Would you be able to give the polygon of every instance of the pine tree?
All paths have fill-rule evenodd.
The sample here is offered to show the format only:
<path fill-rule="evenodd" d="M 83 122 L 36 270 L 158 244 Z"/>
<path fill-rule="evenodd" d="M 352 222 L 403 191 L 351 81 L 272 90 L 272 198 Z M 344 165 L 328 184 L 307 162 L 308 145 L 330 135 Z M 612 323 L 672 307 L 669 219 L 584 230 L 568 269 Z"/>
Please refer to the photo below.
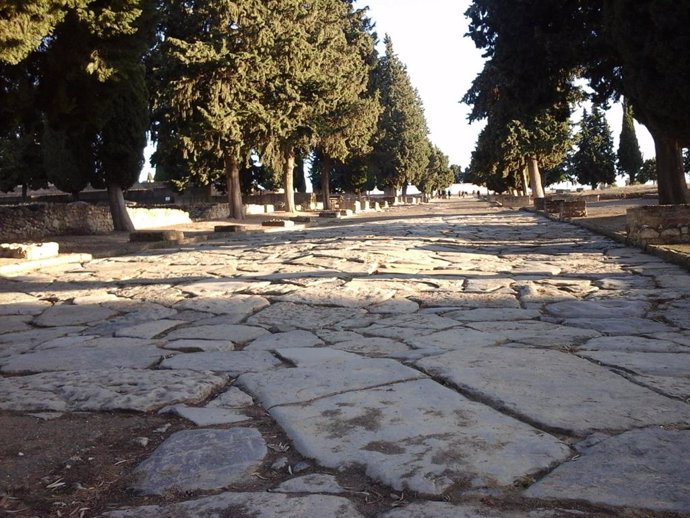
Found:
<path fill-rule="evenodd" d="M 163 39 L 159 43 L 151 60 L 154 95 L 154 115 L 153 137 L 158 147 L 154 161 L 164 175 L 178 180 L 183 185 L 190 181 L 203 185 L 209 185 L 223 176 L 226 182 L 231 218 L 243 219 L 240 178 L 240 169 L 244 167 L 253 148 L 265 142 L 275 121 L 265 107 L 266 85 L 275 77 L 276 68 L 267 50 L 278 44 L 279 33 L 273 32 L 271 24 L 277 14 L 272 11 L 273 4 L 255 0 L 234 4 L 219 0 L 191 4 L 183 0 L 174 0 L 164 3 L 164 16 L 161 32 Z"/>
<path fill-rule="evenodd" d="M 447 189 L 454 181 L 455 177 L 454 173 L 449 164 L 449 157 L 443 153 L 441 149 L 430 143 L 430 153 L 427 167 L 423 175 L 421 175 L 416 184 L 417 189 L 426 194 L 431 194 L 438 191 Z"/>
<path fill-rule="evenodd" d="M 629 103 L 624 98 L 623 105 L 623 119 L 617 155 L 617 164 L 619 173 L 628 175 L 630 185 L 637 183 L 637 174 L 642 166 L 643 162 L 643 158 L 639 146 L 634 126 L 633 111 Z"/>
<path fill-rule="evenodd" d="M 428 164 L 429 154 L 428 130 L 421 100 L 418 93 L 412 86 L 406 67 L 400 60 L 394 50 L 391 38 L 387 35 L 384 40 L 387 52 L 380 60 L 376 75 L 383 112 L 379 118 L 378 129 L 372 157 L 377 170 L 377 187 L 396 190 L 415 183 Z"/>
<path fill-rule="evenodd" d="M 613 184 L 615 180 L 615 155 L 613 149 L 613 139 L 603 111 L 595 105 L 590 112 L 584 110 L 579 132 L 576 138 L 577 149 L 572 158 L 572 170 L 579 183 L 592 186 L 592 190 L 596 188 L 598 184 Z"/>

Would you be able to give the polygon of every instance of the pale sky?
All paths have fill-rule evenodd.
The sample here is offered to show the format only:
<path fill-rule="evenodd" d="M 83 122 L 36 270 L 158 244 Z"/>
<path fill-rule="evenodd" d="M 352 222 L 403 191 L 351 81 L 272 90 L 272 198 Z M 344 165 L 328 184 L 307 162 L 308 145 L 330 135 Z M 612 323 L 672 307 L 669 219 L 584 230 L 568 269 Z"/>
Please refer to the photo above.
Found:
<path fill-rule="evenodd" d="M 468 24 L 464 14 L 470 4 L 469 0 L 359 0 L 355 3 L 359 7 L 369 6 L 369 16 L 376 22 L 376 30 L 381 41 L 386 33 L 391 36 L 396 53 L 406 65 L 413 84 L 419 92 L 423 102 L 432 142 L 439 146 L 450 158 L 451 163 L 467 166 L 483 123 L 468 124 L 466 117 L 469 110 L 467 106 L 459 102 L 483 66 L 481 54 L 470 38 L 464 37 Z M 654 157 L 654 147 L 650 135 L 644 127 L 636 125 L 637 136 L 644 156 L 650 158 Z M 614 106 L 610 111 L 608 119 L 613 133 L 616 148 L 621 125 L 622 113 L 620 106 Z"/>

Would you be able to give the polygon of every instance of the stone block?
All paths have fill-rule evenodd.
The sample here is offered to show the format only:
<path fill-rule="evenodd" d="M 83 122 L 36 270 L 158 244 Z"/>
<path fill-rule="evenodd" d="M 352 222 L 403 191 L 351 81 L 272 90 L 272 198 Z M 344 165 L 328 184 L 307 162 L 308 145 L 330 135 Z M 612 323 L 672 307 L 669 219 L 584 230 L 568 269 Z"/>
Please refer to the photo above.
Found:
<path fill-rule="evenodd" d="M 274 227 L 287 228 L 294 227 L 295 223 L 294 221 L 289 220 L 275 219 L 271 219 L 273 220 L 268 220 L 261 223 L 262 227 Z"/>
<path fill-rule="evenodd" d="M 319 217 L 324 218 L 340 218 L 342 213 L 338 210 L 332 210 L 330 211 L 323 211 L 319 213 Z"/>
<path fill-rule="evenodd" d="M 219 233 L 228 233 L 241 232 L 245 231 L 246 226 L 240 225 L 231 224 L 229 225 L 218 225 L 214 226 L 214 232 Z"/>
<path fill-rule="evenodd" d="M 293 216 L 295 217 L 291 217 L 288 219 L 294 223 L 304 224 L 313 222 L 313 218 L 309 216 Z"/>
<path fill-rule="evenodd" d="M 263 205 L 247 204 L 243 207 L 245 215 L 260 215 L 265 213 L 265 206 Z"/>
<path fill-rule="evenodd" d="M 560 214 L 563 200 L 559 199 L 555 199 L 545 198 L 544 201 L 544 211 L 548 214 Z"/>
<path fill-rule="evenodd" d="M 545 208 L 545 198 L 534 198 L 534 206 L 536 210 L 541 210 L 542 212 Z"/>
<path fill-rule="evenodd" d="M 130 233 L 130 242 L 147 242 L 170 241 L 180 241 L 184 239 L 184 232 L 177 230 L 144 230 L 140 231 L 137 231 Z"/>
<path fill-rule="evenodd" d="M 353 211 L 350 209 L 342 209 L 339 211 L 341 216 L 351 216 L 353 215 Z"/>
<path fill-rule="evenodd" d="M 57 257 L 59 252 L 59 245 L 55 242 L 47 242 L 45 243 L 6 243 L 0 244 L 0 257 L 7 258 L 12 258 L 28 260 L 34 260 L 48 258 Z"/>
<path fill-rule="evenodd" d="M 561 202 L 560 213 L 559 213 L 561 218 L 587 217 L 586 201 L 583 199 L 574 199 L 572 200 L 564 200 Z"/>
<path fill-rule="evenodd" d="M 264 213 L 268 214 L 271 213 L 275 212 L 275 206 L 273 205 L 264 205 Z"/>

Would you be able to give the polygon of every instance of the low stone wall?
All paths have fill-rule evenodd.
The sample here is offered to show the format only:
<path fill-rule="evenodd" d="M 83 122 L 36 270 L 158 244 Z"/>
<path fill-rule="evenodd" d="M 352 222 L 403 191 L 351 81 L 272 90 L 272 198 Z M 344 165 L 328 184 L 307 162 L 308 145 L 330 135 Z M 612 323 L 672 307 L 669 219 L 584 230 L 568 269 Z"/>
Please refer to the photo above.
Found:
<path fill-rule="evenodd" d="M 532 205 L 532 198 L 529 196 L 522 196 L 500 195 L 492 195 L 489 199 L 503 206 L 512 208 L 531 207 Z"/>
<path fill-rule="evenodd" d="M 690 205 L 659 205 L 655 206 L 645 206 L 627 209 L 627 225 L 628 239 L 632 242 L 639 245 L 660 244 L 671 244 L 690 243 Z"/>
<path fill-rule="evenodd" d="M 7 242 L 41 240 L 48 236 L 72 234 L 81 235 L 106 234 L 114 230 L 108 205 L 92 205 L 85 202 L 76 202 L 67 204 L 56 204 L 42 203 L 0 207 L 0 241 Z M 175 209 L 127 208 L 136 229 L 152 228 L 191 222 L 187 212 Z"/>

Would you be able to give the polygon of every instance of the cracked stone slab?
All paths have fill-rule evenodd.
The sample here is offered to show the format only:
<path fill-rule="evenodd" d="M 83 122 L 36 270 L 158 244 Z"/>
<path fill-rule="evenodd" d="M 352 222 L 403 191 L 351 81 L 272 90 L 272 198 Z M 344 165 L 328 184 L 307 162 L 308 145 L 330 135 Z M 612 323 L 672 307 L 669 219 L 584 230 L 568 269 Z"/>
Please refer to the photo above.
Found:
<path fill-rule="evenodd" d="M 220 394 L 215 398 L 206 404 L 206 408 L 242 408 L 250 406 L 254 404 L 252 397 L 235 386 L 231 386 L 225 391 Z"/>
<path fill-rule="evenodd" d="M 376 304 L 372 305 L 367 308 L 370 313 L 381 314 L 409 314 L 417 312 L 419 308 L 419 304 L 416 303 L 405 298 L 392 298 L 392 299 Z"/>
<path fill-rule="evenodd" d="M 160 346 L 165 349 L 187 353 L 196 352 L 211 352 L 234 351 L 234 343 L 228 340 L 180 339 L 167 342 Z"/>
<path fill-rule="evenodd" d="M 247 324 L 262 326 L 281 331 L 289 331 L 297 329 L 316 330 L 334 326 L 346 320 L 365 315 L 365 311 L 360 308 L 345 308 L 317 307 L 289 302 L 278 302 L 252 316 L 247 320 Z"/>
<path fill-rule="evenodd" d="M 526 320 L 532 320 L 540 317 L 541 313 L 539 311 L 526 309 L 518 309 L 504 308 L 500 309 L 490 308 L 477 308 L 475 309 L 450 311 L 442 315 L 446 318 L 450 318 L 462 322 L 478 322 L 482 321 L 491 322 L 503 321 Z"/>
<path fill-rule="evenodd" d="M 309 493 L 332 494 L 342 494 L 347 492 L 337 481 L 336 477 L 332 475 L 315 473 L 291 479 L 283 482 L 272 491 L 279 493 Z"/>
<path fill-rule="evenodd" d="M 376 336 L 397 339 L 403 339 L 415 336 L 422 335 L 455 327 L 459 325 L 455 320 L 431 314 L 422 314 L 418 313 L 409 315 L 400 315 L 382 318 L 372 323 L 365 327 L 358 328 L 352 327 L 363 335 Z"/>
<path fill-rule="evenodd" d="M 539 471 L 566 459 L 570 453 L 569 448 L 555 438 L 483 405 L 471 401 L 431 380 L 418 380 L 377 388 L 352 392 L 316 400 L 306 404 L 275 407 L 269 412 L 292 440 L 299 452 L 326 467 L 338 468 L 356 465 L 364 466 L 368 476 L 399 491 L 404 489 L 437 496 L 458 482 L 469 483 L 472 487 L 509 486 L 522 477 Z"/>
<path fill-rule="evenodd" d="M 262 492 L 258 493 L 244 493 L 228 492 L 212 496 L 165 506 L 152 505 L 108 512 L 102 515 L 106 518 L 198 518 L 202 516 L 208 518 L 240 517 L 265 518 L 307 517 L 332 518 L 363 518 L 350 501 L 342 497 L 330 495 L 310 495 L 298 497 L 286 494 Z"/>
<path fill-rule="evenodd" d="M 387 338 L 379 337 L 368 338 L 364 337 L 358 338 L 360 339 L 338 342 L 330 347 L 336 349 L 371 357 L 396 357 L 405 356 L 412 349 L 407 345 L 398 341 Z"/>
<path fill-rule="evenodd" d="M 265 328 L 244 325 L 224 324 L 211 324 L 207 325 L 201 324 L 177 329 L 168 334 L 165 338 L 168 340 L 183 339 L 225 340 L 238 344 L 246 343 L 269 333 Z"/>
<path fill-rule="evenodd" d="M 612 300 L 588 300 L 566 301 L 550 304 L 545 307 L 546 311 L 555 316 L 566 319 L 590 318 L 597 319 L 622 318 L 629 317 L 643 317 L 650 308 L 649 303 L 637 300 L 626 300 L 614 299 Z"/>
<path fill-rule="evenodd" d="M 0 316 L 0 334 L 16 332 L 27 331 L 33 329 L 29 324 L 32 318 L 30 315 L 9 315 L 7 316 Z"/>
<path fill-rule="evenodd" d="M 162 495 L 174 491 L 220 490 L 232 484 L 245 481 L 260 465 L 268 451 L 264 440 L 259 432 L 252 428 L 234 428 L 232 429 L 184 430 L 173 434 L 158 447 L 150 457 L 137 466 L 133 472 L 133 482 L 129 485 L 133 490 L 146 495 Z"/>
<path fill-rule="evenodd" d="M 470 347 L 481 347 L 494 345 L 502 341 L 502 337 L 492 333 L 487 333 L 464 327 L 458 327 L 426 335 L 417 336 L 404 341 L 417 349 L 426 350 L 428 349 L 437 351 L 452 350 Z"/>
<path fill-rule="evenodd" d="M 0 393 L 4 394 L 0 401 L 0 410 L 41 412 L 46 411 L 98 411 L 129 410 L 147 412 L 157 410 L 164 406 L 182 402 L 196 403 L 204 400 L 227 383 L 227 379 L 207 372 L 118 369 L 114 370 L 68 371 L 53 372 L 17 377 L 0 377 Z"/>
<path fill-rule="evenodd" d="M 612 336 L 610 337 L 599 337 L 588 341 L 578 348 L 582 351 L 608 351 L 631 352 L 666 352 L 670 353 L 681 352 L 685 352 L 690 353 L 690 347 L 679 344 L 670 340 L 655 339 L 636 336 Z"/>
<path fill-rule="evenodd" d="M 147 369 L 158 363 L 163 357 L 164 351 L 146 341 L 141 344 L 132 344 L 126 338 L 123 345 L 117 344 L 118 339 L 105 339 L 111 343 L 102 344 L 100 340 L 93 340 L 68 347 L 59 347 L 34 351 L 12 357 L 0 368 L 1 372 L 10 374 L 33 373 L 51 371 L 74 371 L 112 369 L 120 368 L 135 369 Z"/>
<path fill-rule="evenodd" d="M 186 324 L 186 321 L 162 319 L 163 320 L 156 320 L 118 329 L 114 334 L 114 336 L 123 337 L 145 338 L 150 339 L 180 325 Z"/>
<path fill-rule="evenodd" d="M 512 321 L 504 322 L 498 321 L 496 322 L 484 322 L 466 323 L 468 327 L 494 336 L 497 341 L 508 341 L 519 342 L 538 347 L 559 347 L 577 345 L 585 340 L 600 336 L 600 332 L 578 327 L 571 327 L 539 321 Z"/>
<path fill-rule="evenodd" d="M 351 285 L 349 284 L 335 289 L 327 285 L 322 285 L 305 288 L 292 293 L 275 297 L 275 299 L 281 301 L 315 305 L 335 306 L 353 308 L 363 308 L 376 304 L 380 304 L 390 299 L 396 294 L 396 290 L 385 289 L 381 289 L 374 286 L 368 286 L 362 283 Z"/>
<path fill-rule="evenodd" d="M 690 457 L 687 453 L 690 449 L 690 430 L 664 430 L 657 427 L 630 431 L 603 441 L 586 450 L 577 461 L 563 464 L 525 491 L 524 495 L 531 498 L 586 501 L 590 503 L 667 512 L 690 513 Z"/>
<path fill-rule="evenodd" d="M 300 347 L 311 347 L 325 344 L 318 336 L 308 331 L 302 330 L 296 330 L 287 332 L 264 335 L 258 338 L 245 347 L 244 350 L 274 350 L 283 348 Z"/>
<path fill-rule="evenodd" d="M 662 317 L 676 327 L 687 330 L 690 329 L 690 299 L 682 299 L 684 300 L 679 300 L 660 308 L 658 312 L 654 315 Z"/>
<path fill-rule="evenodd" d="M 197 297 L 186 299 L 175 305 L 175 309 L 182 310 L 190 310 L 211 313 L 217 315 L 223 315 L 225 321 L 232 324 L 237 324 L 241 322 L 248 316 L 268 306 L 270 302 L 263 297 L 256 295 L 233 295 L 222 298 L 202 297 Z"/>
<path fill-rule="evenodd" d="M 50 302 L 31 295 L 19 292 L 9 292 L 7 293 L 0 293 L 0 316 L 5 315 L 39 315 L 52 306 Z"/>
<path fill-rule="evenodd" d="M 176 286 L 180 291 L 192 294 L 198 297 L 218 296 L 245 291 L 249 291 L 253 289 L 261 289 L 269 286 L 270 282 L 250 281 L 238 278 L 236 279 L 227 279 L 219 280 L 215 279 L 203 280 Z"/>
<path fill-rule="evenodd" d="M 280 366 L 282 362 L 266 351 L 230 351 L 228 352 L 204 352 L 179 354 L 162 362 L 160 366 L 163 369 L 200 371 L 209 371 L 223 373 L 233 377 L 237 377 L 244 373 L 262 371 L 272 369 Z"/>
<path fill-rule="evenodd" d="M 115 311 L 104 307 L 61 304 L 53 306 L 46 310 L 39 316 L 34 319 L 34 324 L 41 327 L 75 326 L 73 325 L 87 324 L 106 320 L 117 315 Z"/>
<path fill-rule="evenodd" d="M 452 307 L 469 309 L 476 308 L 511 308 L 520 309 L 520 304 L 514 294 L 508 294 L 492 292 L 488 293 L 469 293 L 453 291 L 442 291 L 437 291 L 421 292 L 409 297 L 426 307 Z"/>
<path fill-rule="evenodd" d="M 199 426 L 211 426 L 225 424 L 231 424 L 249 420 L 251 418 L 239 410 L 216 407 L 194 407 L 186 405 L 174 405 L 163 409 L 158 413 L 164 413 L 173 414 L 188 420 Z"/>
<path fill-rule="evenodd" d="M 507 347 L 471 348 L 417 361 L 417 365 L 433 375 L 439 376 L 462 388 L 481 400 L 490 401 L 493 406 L 506 409 L 543 428 L 575 435 L 586 435 L 598 430 L 624 430 L 639 426 L 672 424 L 687 421 L 690 417 L 690 406 L 634 384 L 604 368 L 570 354 L 547 349 L 523 349 Z"/>
<path fill-rule="evenodd" d="M 605 319 L 591 318 L 586 318 L 568 319 L 563 322 L 564 325 L 594 330 L 609 335 L 652 334 L 652 333 L 671 332 L 674 328 L 660 322 L 649 319 L 630 317 L 628 318 L 609 318 Z"/>
<path fill-rule="evenodd" d="M 424 375 L 393 360 L 383 359 L 365 359 L 355 356 L 354 359 L 346 359 L 333 361 L 317 362 L 294 368 L 289 368 L 266 372 L 245 374 L 237 379 L 236 384 L 246 390 L 259 400 L 265 408 L 269 409 L 274 406 L 304 402 L 349 391 L 362 389 L 404 381 L 424 378 Z"/>

